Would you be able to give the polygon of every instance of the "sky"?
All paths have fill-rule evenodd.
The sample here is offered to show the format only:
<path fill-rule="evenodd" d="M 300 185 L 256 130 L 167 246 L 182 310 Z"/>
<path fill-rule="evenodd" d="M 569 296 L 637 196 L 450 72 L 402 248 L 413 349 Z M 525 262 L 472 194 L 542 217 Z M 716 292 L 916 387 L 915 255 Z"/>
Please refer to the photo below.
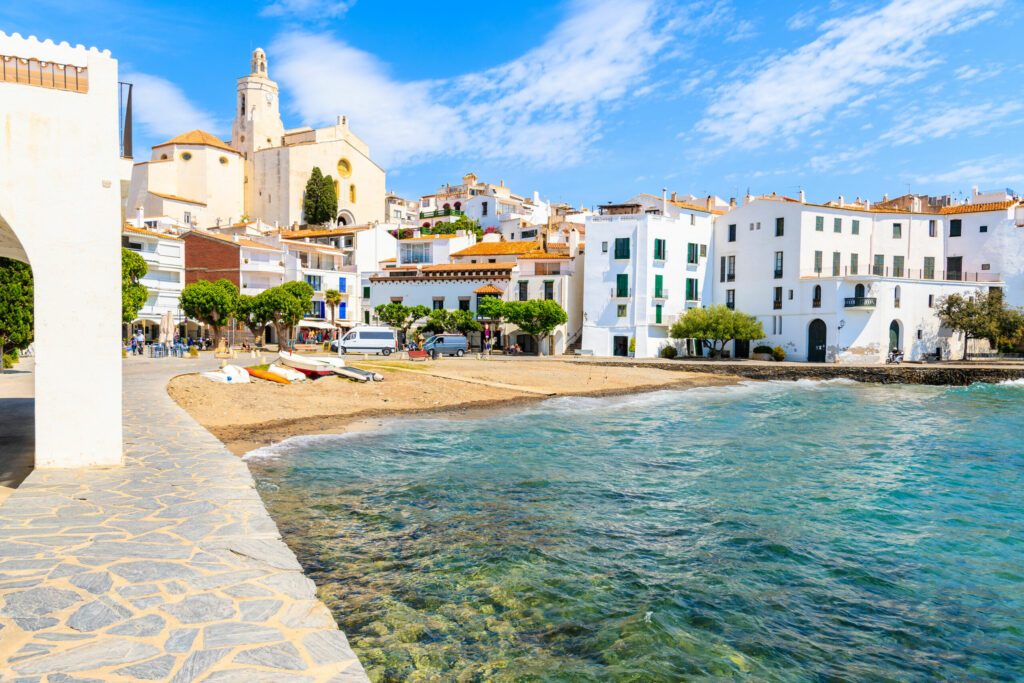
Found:
<path fill-rule="evenodd" d="M 1024 190 L 1024 88 L 1019 77 L 1024 63 L 1024 0 L 881 0 L 876 2 L 733 0 L 519 0 L 513 3 L 446 2 L 438 3 L 367 0 L 261 0 L 228 2 L 101 0 L 0 3 L 0 30 L 107 49 L 120 61 L 121 78 L 135 84 L 135 157 L 148 159 L 150 146 L 197 127 L 229 140 L 237 78 L 248 74 L 251 50 L 265 48 L 271 77 L 279 83 L 285 127 L 327 125 L 345 113 L 352 130 L 369 144 L 372 158 L 387 170 L 387 189 L 415 198 L 471 171 L 487 182 L 503 181 L 516 192 L 586 206 L 626 199 L 642 191 L 739 197 L 748 192 L 796 195 L 803 188 L 811 201 L 916 193 L 967 195 L 973 187 Z"/>

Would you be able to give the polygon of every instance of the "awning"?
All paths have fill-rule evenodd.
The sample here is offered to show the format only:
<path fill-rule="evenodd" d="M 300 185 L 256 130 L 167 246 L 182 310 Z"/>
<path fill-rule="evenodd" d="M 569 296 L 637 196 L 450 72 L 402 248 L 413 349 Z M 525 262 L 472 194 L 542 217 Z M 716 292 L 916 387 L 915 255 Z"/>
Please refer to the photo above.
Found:
<path fill-rule="evenodd" d="M 302 327 L 316 329 L 332 330 L 336 329 L 335 326 L 330 323 L 316 320 L 303 320 L 297 324 L 297 327 Z"/>

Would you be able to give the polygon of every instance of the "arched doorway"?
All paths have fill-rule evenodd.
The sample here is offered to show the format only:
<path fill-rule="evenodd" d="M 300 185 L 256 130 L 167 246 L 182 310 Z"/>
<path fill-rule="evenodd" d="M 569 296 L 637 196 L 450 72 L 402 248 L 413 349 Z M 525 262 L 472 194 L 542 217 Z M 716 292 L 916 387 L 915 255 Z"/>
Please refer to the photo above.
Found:
<path fill-rule="evenodd" d="M 901 326 L 898 320 L 894 320 L 890 323 L 889 330 L 889 351 L 892 352 L 901 350 L 901 343 L 902 339 L 901 330 Z"/>
<path fill-rule="evenodd" d="M 35 459 L 35 415 L 34 358 L 28 355 L 29 346 L 23 351 L 15 350 L 10 345 L 4 349 L 16 359 L 11 368 L 4 370 L 0 359 L 0 419 L 0 502 L 29 475 L 33 468 Z M 8 295 L 21 298 L 16 307 L 18 319 L 11 321 L 10 329 L 18 331 L 16 342 L 18 350 L 31 340 L 33 304 L 31 297 L 32 272 L 27 255 L 16 235 L 0 217 L 0 286 L 7 290 Z"/>
<path fill-rule="evenodd" d="M 857 284 L 855 287 L 855 298 L 865 298 L 865 288 L 863 284 Z"/>
<path fill-rule="evenodd" d="M 826 358 L 827 338 L 827 325 L 820 319 L 815 319 L 810 324 L 808 328 L 808 354 L 807 358 L 808 362 L 825 362 Z"/>
<path fill-rule="evenodd" d="M 340 226 L 346 226 L 354 224 L 354 217 L 350 212 L 346 211 L 341 211 L 337 218 L 337 224 Z"/>

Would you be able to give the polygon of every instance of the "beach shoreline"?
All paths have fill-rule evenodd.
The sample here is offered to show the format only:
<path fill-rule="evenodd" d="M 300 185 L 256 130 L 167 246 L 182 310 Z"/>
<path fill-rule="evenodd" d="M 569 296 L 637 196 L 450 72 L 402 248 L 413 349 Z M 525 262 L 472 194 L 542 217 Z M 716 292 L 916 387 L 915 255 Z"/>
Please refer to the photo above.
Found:
<path fill-rule="evenodd" d="M 494 414 L 504 408 L 515 409 L 552 398 L 575 396 L 596 397 L 624 396 L 662 390 L 734 385 L 743 379 L 735 376 L 697 372 L 678 373 L 654 368 L 623 368 L 584 366 L 572 363 L 544 363 L 543 376 L 537 377 L 538 366 L 530 361 L 494 363 L 462 360 L 431 366 L 408 367 L 407 363 L 372 362 L 373 368 L 386 376 L 383 382 L 364 385 L 334 377 L 288 386 L 259 381 L 246 385 L 218 385 L 195 374 L 181 375 L 168 382 L 168 395 L 236 455 L 241 456 L 296 436 L 329 435 L 379 428 L 380 424 L 412 416 L 417 419 L 442 418 L 470 418 L 484 414 Z"/>

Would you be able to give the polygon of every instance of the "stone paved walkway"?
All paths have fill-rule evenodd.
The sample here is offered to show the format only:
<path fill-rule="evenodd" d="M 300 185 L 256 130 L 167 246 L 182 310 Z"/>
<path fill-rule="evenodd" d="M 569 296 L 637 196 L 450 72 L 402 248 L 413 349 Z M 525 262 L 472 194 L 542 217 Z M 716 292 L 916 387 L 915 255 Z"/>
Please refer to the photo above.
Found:
<path fill-rule="evenodd" d="M 157 680 L 227 682 L 365 681 L 365 673 L 327 608 L 316 597 L 314 584 L 306 577 L 263 506 L 247 467 L 167 397 L 165 383 L 172 375 L 192 371 L 209 361 L 128 359 L 125 382 L 125 468 L 35 471 L 0 507 L 0 681 L 54 683 Z"/>

